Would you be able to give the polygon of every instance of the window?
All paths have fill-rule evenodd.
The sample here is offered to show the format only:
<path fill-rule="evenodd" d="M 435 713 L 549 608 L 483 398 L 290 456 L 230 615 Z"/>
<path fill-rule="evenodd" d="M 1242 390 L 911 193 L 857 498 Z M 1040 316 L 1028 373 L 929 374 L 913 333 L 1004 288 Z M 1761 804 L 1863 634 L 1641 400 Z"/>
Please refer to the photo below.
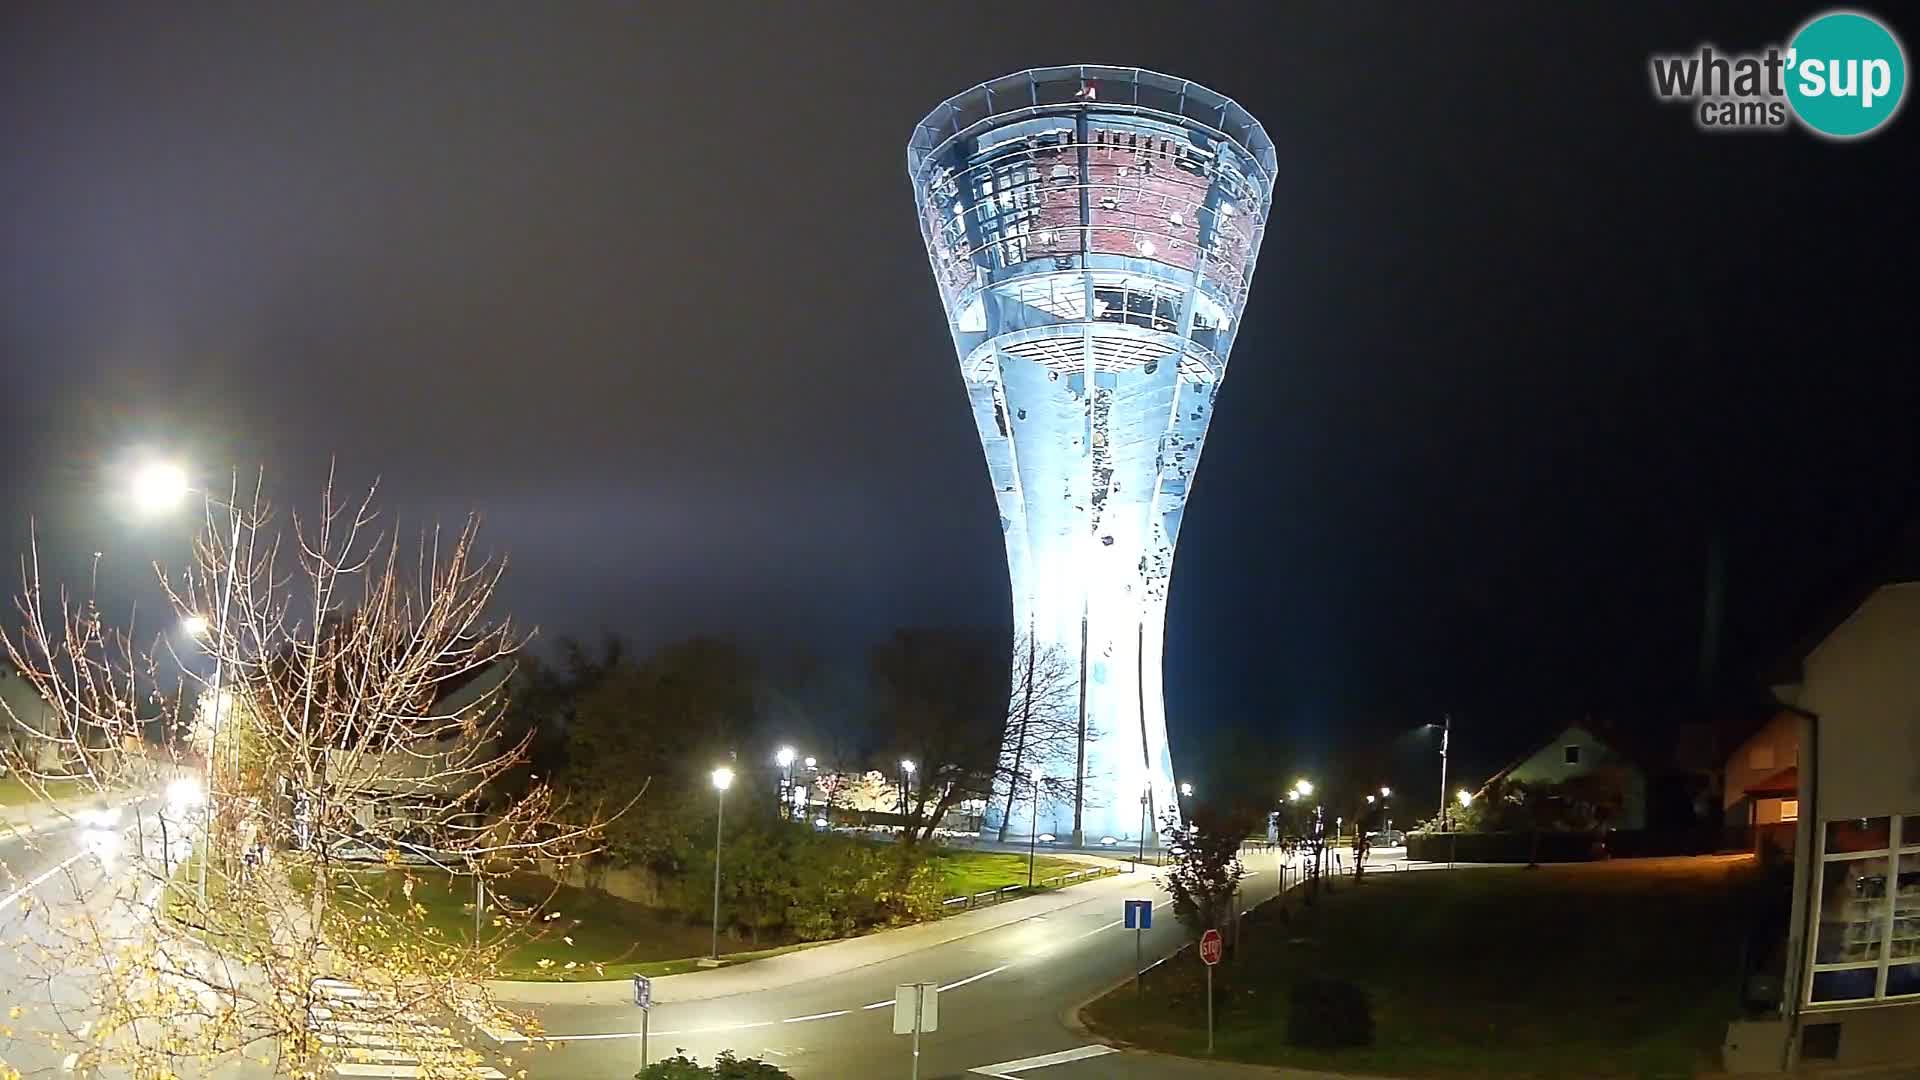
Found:
<path fill-rule="evenodd" d="M 1581 747 L 1577 745 L 1566 745 L 1563 749 L 1564 763 L 1570 765 L 1578 765 L 1581 761 Z"/>
<path fill-rule="evenodd" d="M 1920 996 L 1920 815 L 1827 821 L 1823 826 L 1809 1000 L 1812 1004 L 1878 1000 Z M 1797 802 L 1782 801 L 1782 819 L 1786 820 L 1789 805 L 1797 818 Z"/>
<path fill-rule="evenodd" d="M 1774 751 L 1772 746 L 1761 745 L 1753 747 L 1749 750 L 1748 759 L 1748 767 L 1753 770 L 1760 771 L 1772 770 L 1774 766 Z"/>
<path fill-rule="evenodd" d="M 1798 799 L 1781 799 L 1780 804 L 1780 812 L 1779 821 L 1784 822 L 1790 822 L 1797 821 L 1798 815 Z"/>

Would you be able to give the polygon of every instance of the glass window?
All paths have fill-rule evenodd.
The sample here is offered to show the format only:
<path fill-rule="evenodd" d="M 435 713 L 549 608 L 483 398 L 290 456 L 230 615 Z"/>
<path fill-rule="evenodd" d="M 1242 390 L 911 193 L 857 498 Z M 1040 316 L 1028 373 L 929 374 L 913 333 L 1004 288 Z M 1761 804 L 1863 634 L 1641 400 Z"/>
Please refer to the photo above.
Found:
<path fill-rule="evenodd" d="M 1816 971 L 1813 977 L 1811 989 L 1811 1000 L 1815 1002 L 1835 1002 L 1873 998 L 1878 971 L 1874 966 L 1840 970 Z"/>
<path fill-rule="evenodd" d="M 1823 867 L 1819 923 L 1815 955 L 1815 964 L 1842 964 L 1878 961 L 1890 908 L 1888 882 L 1889 858 L 1878 857 L 1825 862 Z"/>
<path fill-rule="evenodd" d="M 1890 818 L 1882 817 L 1828 822 L 1825 829 L 1825 853 L 1829 855 L 1884 850 L 1890 848 Z"/>
<path fill-rule="evenodd" d="M 1810 1003 L 1829 1003 L 1920 995 L 1920 814 L 1825 823 L 1813 953 L 1813 971 L 1808 990 Z"/>
<path fill-rule="evenodd" d="M 1575 765 L 1580 764 L 1581 756 L 1581 748 L 1577 745 L 1568 745 L 1564 747 L 1564 764 Z"/>
<path fill-rule="evenodd" d="M 1781 799 L 1780 804 L 1780 812 L 1779 821 L 1784 822 L 1790 822 L 1797 821 L 1798 813 L 1798 799 Z"/>

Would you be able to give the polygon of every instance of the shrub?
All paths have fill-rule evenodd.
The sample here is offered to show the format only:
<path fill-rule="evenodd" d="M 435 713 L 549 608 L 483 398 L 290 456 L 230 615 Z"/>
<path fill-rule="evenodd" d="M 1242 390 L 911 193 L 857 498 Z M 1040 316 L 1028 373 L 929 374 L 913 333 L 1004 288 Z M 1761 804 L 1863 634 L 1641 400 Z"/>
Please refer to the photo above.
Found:
<path fill-rule="evenodd" d="M 757 1058 L 736 1059 L 731 1051 L 722 1051 L 711 1066 L 702 1066 L 679 1050 L 674 1057 L 654 1063 L 635 1075 L 635 1080 L 792 1080 L 790 1074 Z"/>
<path fill-rule="evenodd" d="M 1286 1040 L 1293 1046 L 1320 1049 L 1331 1049 L 1371 1045 L 1373 1038 L 1373 1022 L 1369 997 L 1361 987 L 1343 980 L 1309 977 L 1292 985 Z"/>

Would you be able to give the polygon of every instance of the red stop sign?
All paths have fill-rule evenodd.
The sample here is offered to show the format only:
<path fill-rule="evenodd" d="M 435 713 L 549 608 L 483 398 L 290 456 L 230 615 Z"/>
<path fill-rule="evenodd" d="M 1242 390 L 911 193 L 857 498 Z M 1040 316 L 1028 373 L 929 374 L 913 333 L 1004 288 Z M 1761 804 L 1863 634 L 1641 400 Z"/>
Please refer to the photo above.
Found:
<path fill-rule="evenodd" d="M 1199 942 L 1199 955 L 1203 962 L 1210 966 L 1218 964 L 1222 957 L 1223 945 L 1221 935 L 1217 929 L 1208 929 L 1203 934 Z"/>

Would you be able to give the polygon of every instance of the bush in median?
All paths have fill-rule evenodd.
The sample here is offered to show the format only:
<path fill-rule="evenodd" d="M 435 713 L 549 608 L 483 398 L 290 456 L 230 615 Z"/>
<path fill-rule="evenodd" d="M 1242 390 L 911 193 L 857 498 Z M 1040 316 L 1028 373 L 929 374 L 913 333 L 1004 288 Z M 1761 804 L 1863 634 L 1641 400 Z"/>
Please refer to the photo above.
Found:
<path fill-rule="evenodd" d="M 671 1058 L 652 1064 L 635 1075 L 635 1080 L 792 1080 L 790 1074 L 770 1064 L 756 1058 L 738 1059 L 729 1051 L 722 1051 L 712 1066 L 702 1066 L 681 1051 Z"/>

